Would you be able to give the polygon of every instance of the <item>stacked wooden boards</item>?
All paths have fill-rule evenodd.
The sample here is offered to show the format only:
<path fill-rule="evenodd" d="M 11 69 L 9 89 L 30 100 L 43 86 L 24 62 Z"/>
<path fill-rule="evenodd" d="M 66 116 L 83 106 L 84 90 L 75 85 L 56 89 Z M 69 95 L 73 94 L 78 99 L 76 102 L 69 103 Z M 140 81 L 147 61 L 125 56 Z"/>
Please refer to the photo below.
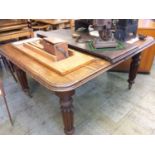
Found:
<path fill-rule="evenodd" d="M 3 20 L 1 21 L 0 19 L 0 32 L 2 32 L 14 30 L 19 30 L 20 29 L 27 28 L 28 25 L 27 25 L 26 21 L 21 21 L 7 20 Z"/>
<path fill-rule="evenodd" d="M 40 40 L 36 40 L 38 41 L 24 43 L 16 45 L 14 44 L 11 45 L 13 46 L 21 52 L 32 58 L 50 69 L 61 75 L 65 75 L 77 69 L 82 67 L 91 62 L 95 60 L 96 59 L 86 54 L 81 53 L 76 51 L 77 50 L 68 49 L 70 54 L 69 54 L 70 56 L 68 58 L 58 61 L 57 62 L 55 56 L 50 54 L 43 50 L 43 46 L 40 44 Z"/>
<path fill-rule="evenodd" d="M 28 38 L 33 36 L 33 34 L 32 30 L 28 28 L 28 24 L 26 20 L 0 20 L 0 42 L 8 41 L 14 39 L 18 39 L 22 37 L 28 37 Z"/>
<path fill-rule="evenodd" d="M 34 31 L 37 30 L 45 30 L 45 31 L 57 29 L 69 28 L 70 26 L 70 20 L 68 19 L 33 19 L 29 20 L 31 21 L 31 27 Z"/>

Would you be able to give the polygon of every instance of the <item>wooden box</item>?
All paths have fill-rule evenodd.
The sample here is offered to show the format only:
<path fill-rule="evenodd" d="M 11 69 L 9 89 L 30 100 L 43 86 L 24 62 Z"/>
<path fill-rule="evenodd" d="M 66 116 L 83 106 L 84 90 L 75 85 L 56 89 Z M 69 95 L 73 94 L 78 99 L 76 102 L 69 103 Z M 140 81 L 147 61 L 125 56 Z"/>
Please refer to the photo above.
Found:
<path fill-rule="evenodd" d="M 62 40 L 60 39 L 53 39 L 49 38 L 45 38 L 43 39 L 39 42 L 43 45 L 43 49 L 49 53 L 55 56 L 56 56 L 57 61 L 62 60 L 68 57 L 69 55 L 68 48 L 68 44 Z"/>

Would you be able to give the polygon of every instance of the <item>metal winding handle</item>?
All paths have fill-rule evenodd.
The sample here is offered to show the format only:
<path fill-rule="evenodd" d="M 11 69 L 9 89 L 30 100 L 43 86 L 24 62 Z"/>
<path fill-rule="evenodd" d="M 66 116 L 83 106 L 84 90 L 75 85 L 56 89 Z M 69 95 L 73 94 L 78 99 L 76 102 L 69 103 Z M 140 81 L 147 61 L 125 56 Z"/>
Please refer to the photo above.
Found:
<path fill-rule="evenodd" d="M 68 52 L 66 52 L 63 48 L 56 46 L 56 49 L 62 53 L 65 57 L 65 58 L 69 57 Z"/>

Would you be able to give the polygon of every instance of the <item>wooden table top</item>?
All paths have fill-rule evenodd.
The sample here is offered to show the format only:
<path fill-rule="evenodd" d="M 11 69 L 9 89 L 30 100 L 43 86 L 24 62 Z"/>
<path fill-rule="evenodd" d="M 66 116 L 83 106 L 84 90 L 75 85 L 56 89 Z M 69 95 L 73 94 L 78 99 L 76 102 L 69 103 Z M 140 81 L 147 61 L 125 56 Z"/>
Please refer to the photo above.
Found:
<path fill-rule="evenodd" d="M 53 91 L 57 91 L 61 92 L 62 91 L 67 91 L 75 89 L 80 86 L 94 78 L 108 70 L 112 68 L 123 61 L 125 60 L 118 61 L 120 62 L 113 64 L 112 64 L 107 61 L 104 61 L 106 60 L 95 57 L 94 61 L 68 74 L 63 76 L 58 74 L 55 72 L 46 67 L 42 64 L 30 57 L 29 57 L 16 48 L 11 44 L 7 44 L 0 47 L 0 54 L 1 54 L 6 57 L 13 63 L 30 75 L 33 78 L 41 84 L 49 89 Z M 145 41 L 138 41 L 135 43 L 139 47 L 135 53 L 125 58 L 127 59 L 136 54 L 147 48 L 154 44 L 154 40 L 152 37 L 148 37 Z"/>

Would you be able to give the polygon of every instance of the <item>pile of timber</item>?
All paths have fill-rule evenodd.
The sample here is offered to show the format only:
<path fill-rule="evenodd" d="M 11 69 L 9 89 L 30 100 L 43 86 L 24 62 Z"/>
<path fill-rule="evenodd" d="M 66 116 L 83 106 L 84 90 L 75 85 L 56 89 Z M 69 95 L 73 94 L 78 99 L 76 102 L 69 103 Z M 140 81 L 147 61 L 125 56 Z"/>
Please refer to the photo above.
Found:
<path fill-rule="evenodd" d="M 7 19 L 3 20 L 0 20 L 0 42 L 6 42 L 12 40 L 19 40 L 21 38 L 29 38 L 33 36 L 33 31 L 28 27 L 28 23 L 27 20 L 12 20 Z"/>
<path fill-rule="evenodd" d="M 37 30 L 44 30 L 48 31 L 46 30 L 50 30 L 54 29 L 52 30 L 59 29 L 70 28 L 70 20 L 68 19 L 35 19 L 31 20 L 32 29 Z"/>

